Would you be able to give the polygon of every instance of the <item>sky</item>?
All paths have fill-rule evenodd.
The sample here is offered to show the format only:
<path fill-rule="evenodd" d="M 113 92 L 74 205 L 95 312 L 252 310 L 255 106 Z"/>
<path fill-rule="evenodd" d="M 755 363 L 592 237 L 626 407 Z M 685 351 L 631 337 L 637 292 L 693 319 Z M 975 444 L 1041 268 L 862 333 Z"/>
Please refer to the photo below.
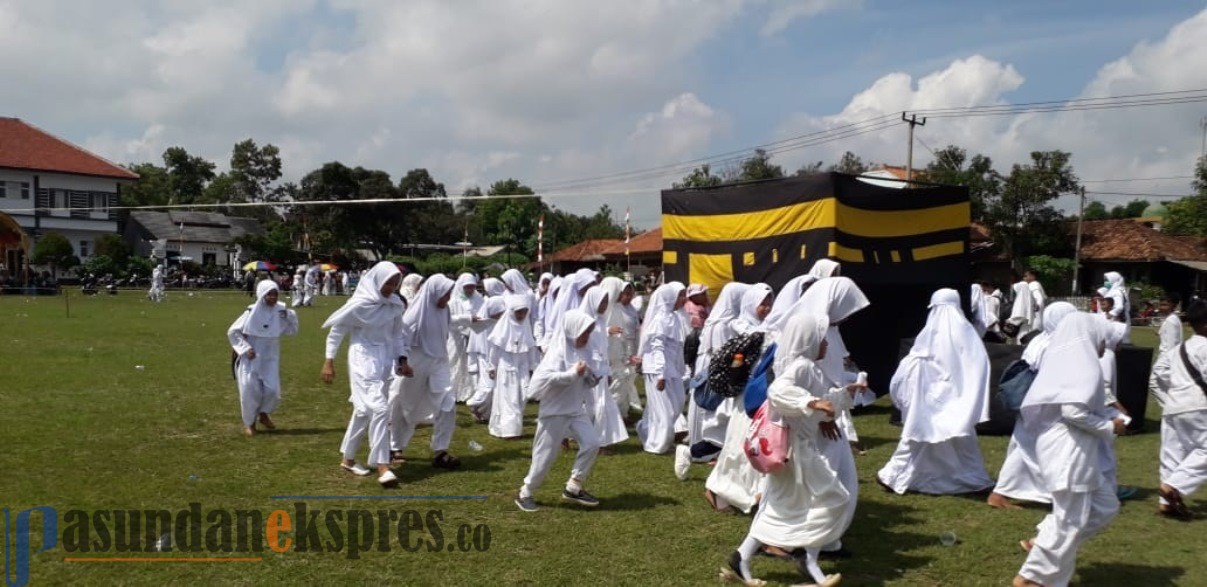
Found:
<path fill-rule="evenodd" d="M 458 0 L 122 0 L 0 0 L 0 116 L 16 116 L 119 163 L 158 162 L 165 148 L 178 145 L 227 167 L 232 145 L 246 138 L 279 146 L 290 182 L 329 161 L 386 170 L 395 178 L 423 166 L 452 193 L 511 177 L 533 186 L 558 208 L 589 214 L 606 202 L 619 217 L 630 208 L 635 229 L 659 225 L 659 192 L 686 174 L 689 162 L 902 111 L 1207 88 L 1207 5 L 1201 2 L 1068 1 L 724 0 Z M 1001 172 L 1036 150 L 1065 149 L 1089 190 L 1160 195 L 1188 194 L 1195 159 L 1200 153 L 1207 102 L 1160 107 L 931 120 L 917 128 L 914 165 L 924 167 L 934 151 L 951 144 L 991 156 Z M 905 164 L 906 126 L 897 126 L 773 156 L 790 173 L 808 161 L 834 162 L 848 149 L 870 163 Z M 1133 199 L 1125 194 L 1090 194 L 1110 207 Z"/>

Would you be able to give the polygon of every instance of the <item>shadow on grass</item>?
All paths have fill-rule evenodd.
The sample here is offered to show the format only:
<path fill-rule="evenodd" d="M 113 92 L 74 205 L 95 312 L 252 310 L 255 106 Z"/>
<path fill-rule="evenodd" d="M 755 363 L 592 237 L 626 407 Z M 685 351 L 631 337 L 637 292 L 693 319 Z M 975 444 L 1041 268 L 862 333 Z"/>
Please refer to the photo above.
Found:
<path fill-rule="evenodd" d="M 1095 563 L 1078 570 L 1079 584 L 1084 586 L 1105 585 L 1142 585 L 1154 587 L 1175 585 L 1175 579 L 1185 574 L 1185 569 L 1181 567 L 1159 567 L 1120 563 Z"/>
<path fill-rule="evenodd" d="M 599 496 L 600 505 L 592 509 L 604 511 L 631 511 L 652 509 L 658 506 L 674 506 L 681 505 L 681 501 L 669 497 L 644 493 L 635 493 L 630 492 L 611 496 Z"/>
<path fill-rule="evenodd" d="M 910 570 L 926 567 L 934 561 L 934 557 L 911 554 L 914 549 L 933 546 L 936 537 L 909 531 L 914 526 L 924 523 L 925 510 L 904 504 L 862 501 L 858 505 L 852 525 L 843 539 L 844 547 L 852 551 L 852 558 L 838 561 L 822 561 L 823 570 L 828 573 L 839 572 L 854 585 L 882 585 L 890 581 L 898 580 Z M 770 563 L 759 563 L 771 572 L 765 572 L 761 578 L 790 584 L 803 582 L 790 563 L 780 562 L 774 566 Z"/>
<path fill-rule="evenodd" d="M 530 457 L 530 447 L 520 444 L 504 449 L 481 453 L 461 452 L 452 448 L 449 453 L 461 460 L 461 466 L 453 471 L 433 466 L 430 451 L 424 442 L 422 447 L 414 445 L 408 448 L 405 464 L 392 468 L 404 484 L 422 481 L 434 476 L 443 475 L 456 475 L 464 473 L 495 472 L 504 470 L 500 463 L 507 461 Z"/>
<path fill-rule="evenodd" d="M 309 435 L 342 434 L 345 432 L 345 428 L 280 428 L 270 431 L 261 430 L 257 433 L 269 436 L 304 436 Z"/>

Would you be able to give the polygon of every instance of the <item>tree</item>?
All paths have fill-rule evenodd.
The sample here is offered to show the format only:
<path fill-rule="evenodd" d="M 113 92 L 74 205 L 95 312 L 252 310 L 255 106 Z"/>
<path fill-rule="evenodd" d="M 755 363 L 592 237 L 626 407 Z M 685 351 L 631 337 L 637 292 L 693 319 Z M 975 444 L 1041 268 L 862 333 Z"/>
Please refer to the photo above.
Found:
<path fill-rule="evenodd" d="M 282 176 L 282 165 L 278 147 L 268 143 L 259 148 L 253 140 L 249 138 L 234 145 L 230 162 L 230 174 L 241 200 L 247 202 L 259 202 L 268 200 L 272 194 L 271 185 Z"/>
<path fill-rule="evenodd" d="M 985 221 L 986 201 L 997 197 L 1002 187 L 1002 178 L 993 168 L 991 158 L 978 154 L 969 159 L 965 150 L 952 144 L 935 153 L 935 159 L 926 167 L 925 176 L 927 180 L 935 183 L 966 186 L 969 190 L 972 220 L 980 222 Z"/>
<path fill-rule="evenodd" d="M 1163 228 L 1165 232 L 1176 235 L 1207 236 L 1207 157 L 1200 157 L 1196 165 L 1194 183 L 1192 184 L 1197 194 L 1166 204 L 1168 212 Z"/>
<path fill-rule="evenodd" d="M 1082 219 L 1091 221 L 1111 219 L 1111 214 L 1103 203 L 1098 201 L 1091 201 L 1086 205 L 1082 215 Z"/>
<path fill-rule="evenodd" d="M 995 236 L 1019 266 L 1025 256 L 1036 254 L 1063 253 L 1068 246 L 1064 216 L 1049 204 L 1059 196 L 1079 191 L 1080 185 L 1070 163 L 1071 154 L 1061 151 L 1037 151 L 1031 153 L 1031 162 L 1025 165 L 1015 164 L 997 196 L 987 201 L 986 220 Z"/>
<path fill-rule="evenodd" d="M 173 146 L 164 151 L 163 158 L 171 187 L 172 197 L 171 202 L 186 204 L 195 202 L 200 199 L 207 184 L 215 178 L 215 164 L 201 157 L 190 155 L 183 147 Z"/>
<path fill-rule="evenodd" d="M 110 259 L 118 266 L 124 266 L 133 252 L 132 248 L 123 238 L 116 234 L 102 234 L 95 240 L 96 256 L 104 256 Z"/>
<path fill-rule="evenodd" d="M 674 189 L 680 189 L 703 188 L 715 187 L 725 183 L 723 178 L 716 175 L 712 175 L 710 165 L 704 164 L 694 170 L 681 181 L 673 184 Z"/>
<path fill-rule="evenodd" d="M 138 182 L 121 188 L 121 206 L 129 206 L 163 205 L 168 203 L 172 196 L 172 185 L 167 168 L 159 166 L 153 163 L 130 164 L 126 167 L 140 176 Z"/>
<path fill-rule="evenodd" d="M 73 247 L 66 237 L 56 231 L 50 231 L 43 235 L 35 245 L 31 261 L 35 265 L 50 265 L 52 274 L 56 274 L 59 269 L 70 269 L 79 264 L 79 260 L 74 254 Z"/>
<path fill-rule="evenodd" d="M 854 175 L 864 174 L 868 169 L 860 157 L 849 151 L 846 151 L 837 164 L 830 166 L 829 171 Z"/>
<path fill-rule="evenodd" d="M 816 161 L 816 162 L 804 164 L 796 171 L 796 175 L 800 176 L 821 173 L 824 167 L 824 163 L 821 161 Z"/>
<path fill-rule="evenodd" d="M 1149 205 L 1148 201 L 1141 199 L 1134 199 L 1124 206 L 1115 206 L 1110 213 L 1110 217 L 1114 219 L 1120 219 L 1137 218 L 1141 217 L 1144 211 Z"/>
<path fill-rule="evenodd" d="M 402 199 L 436 200 L 415 202 L 404 205 L 404 211 L 407 217 L 413 219 L 410 227 L 410 239 L 416 243 L 439 244 L 449 244 L 460 241 L 462 237 L 462 224 L 456 216 L 453 205 L 447 201 L 448 195 L 444 184 L 435 181 L 427 170 L 423 168 L 409 170 L 398 184 L 398 190 Z"/>
<path fill-rule="evenodd" d="M 778 165 L 774 165 L 770 163 L 770 155 L 763 149 L 756 149 L 751 157 L 746 159 L 741 163 L 737 179 L 739 181 L 753 181 L 769 179 L 782 178 L 784 174 L 782 167 Z"/>

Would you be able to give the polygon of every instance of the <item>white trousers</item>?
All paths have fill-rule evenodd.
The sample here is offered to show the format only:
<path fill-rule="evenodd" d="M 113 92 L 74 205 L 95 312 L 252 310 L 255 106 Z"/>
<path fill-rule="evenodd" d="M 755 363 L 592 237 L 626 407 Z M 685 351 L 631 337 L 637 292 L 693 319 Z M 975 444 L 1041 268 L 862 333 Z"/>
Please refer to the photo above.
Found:
<path fill-rule="evenodd" d="M 266 386 L 253 369 L 242 367 L 245 359 L 241 357 L 236 366 L 236 375 L 243 423 L 245 427 L 252 427 L 259 413 L 272 414 L 278 406 L 280 401 L 280 390 Z"/>
<path fill-rule="evenodd" d="M 1160 460 L 1160 482 L 1171 486 L 1184 496 L 1193 493 L 1207 480 L 1207 411 L 1200 410 L 1162 417 Z"/>
<path fill-rule="evenodd" d="M 596 459 L 600 446 L 593 424 L 585 413 L 573 416 L 556 416 L 538 417 L 532 452 L 532 461 L 529 472 L 525 478 L 520 493 L 521 497 L 531 497 L 540 487 L 556 461 L 561 451 L 561 441 L 568 437 L 575 439 L 579 447 L 570 476 L 571 480 L 584 484 Z"/>
<path fill-rule="evenodd" d="M 413 377 L 399 377 L 391 390 L 391 449 L 404 452 L 414 434 L 416 426 L 430 415 L 434 414 L 431 448 L 434 453 L 449 450 L 456 423 L 455 404 L 448 361 L 427 356 L 419 352 L 413 352 L 408 359 L 413 372 Z"/>
<path fill-rule="evenodd" d="M 1105 527 L 1118 513 L 1119 506 L 1115 485 L 1104 482 L 1094 492 L 1079 492 L 1057 491 L 1052 494 L 1052 513 L 1046 516 L 1037 527 L 1038 531 L 1031 550 L 1019 573 L 1024 578 L 1048 587 L 1063 587 L 1068 585 L 1075 571 L 1078 549 L 1086 541 Z"/>
<path fill-rule="evenodd" d="M 353 413 L 341 446 L 344 459 L 353 460 L 358 452 L 361 439 L 367 433 L 369 440 L 369 453 L 367 463 L 370 467 L 390 463 L 389 446 L 390 429 L 389 425 L 390 407 L 389 397 L 392 380 L 393 358 L 384 353 L 354 345 L 349 348 L 349 372 Z"/>

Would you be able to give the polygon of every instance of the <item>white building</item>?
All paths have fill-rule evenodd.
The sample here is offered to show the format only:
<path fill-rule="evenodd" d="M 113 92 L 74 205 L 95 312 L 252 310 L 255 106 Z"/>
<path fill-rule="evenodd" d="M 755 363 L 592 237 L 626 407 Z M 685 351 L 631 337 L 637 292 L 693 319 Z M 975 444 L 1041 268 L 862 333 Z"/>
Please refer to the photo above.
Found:
<path fill-rule="evenodd" d="M 131 212 L 124 231 L 125 240 L 134 247 L 136 255 L 151 256 L 158 240 L 164 243 L 164 252 L 169 259 L 180 257 L 204 265 L 227 267 L 238 263 L 235 240 L 249 233 L 264 233 L 264 228 L 253 218 L 231 217 L 219 213 L 184 211 L 160 212 L 139 210 Z"/>
<path fill-rule="evenodd" d="M 84 260 L 95 254 L 95 240 L 100 235 L 117 233 L 116 213 L 112 208 L 118 205 L 122 187 L 138 181 L 137 174 L 19 119 L 0 117 L 0 213 L 7 214 L 33 243 L 50 231 L 59 232 L 70 241 L 77 256 Z M 0 260 L 4 270 L 14 276 L 26 269 L 27 251 L 22 246 L 5 249 L 5 258 Z"/>

